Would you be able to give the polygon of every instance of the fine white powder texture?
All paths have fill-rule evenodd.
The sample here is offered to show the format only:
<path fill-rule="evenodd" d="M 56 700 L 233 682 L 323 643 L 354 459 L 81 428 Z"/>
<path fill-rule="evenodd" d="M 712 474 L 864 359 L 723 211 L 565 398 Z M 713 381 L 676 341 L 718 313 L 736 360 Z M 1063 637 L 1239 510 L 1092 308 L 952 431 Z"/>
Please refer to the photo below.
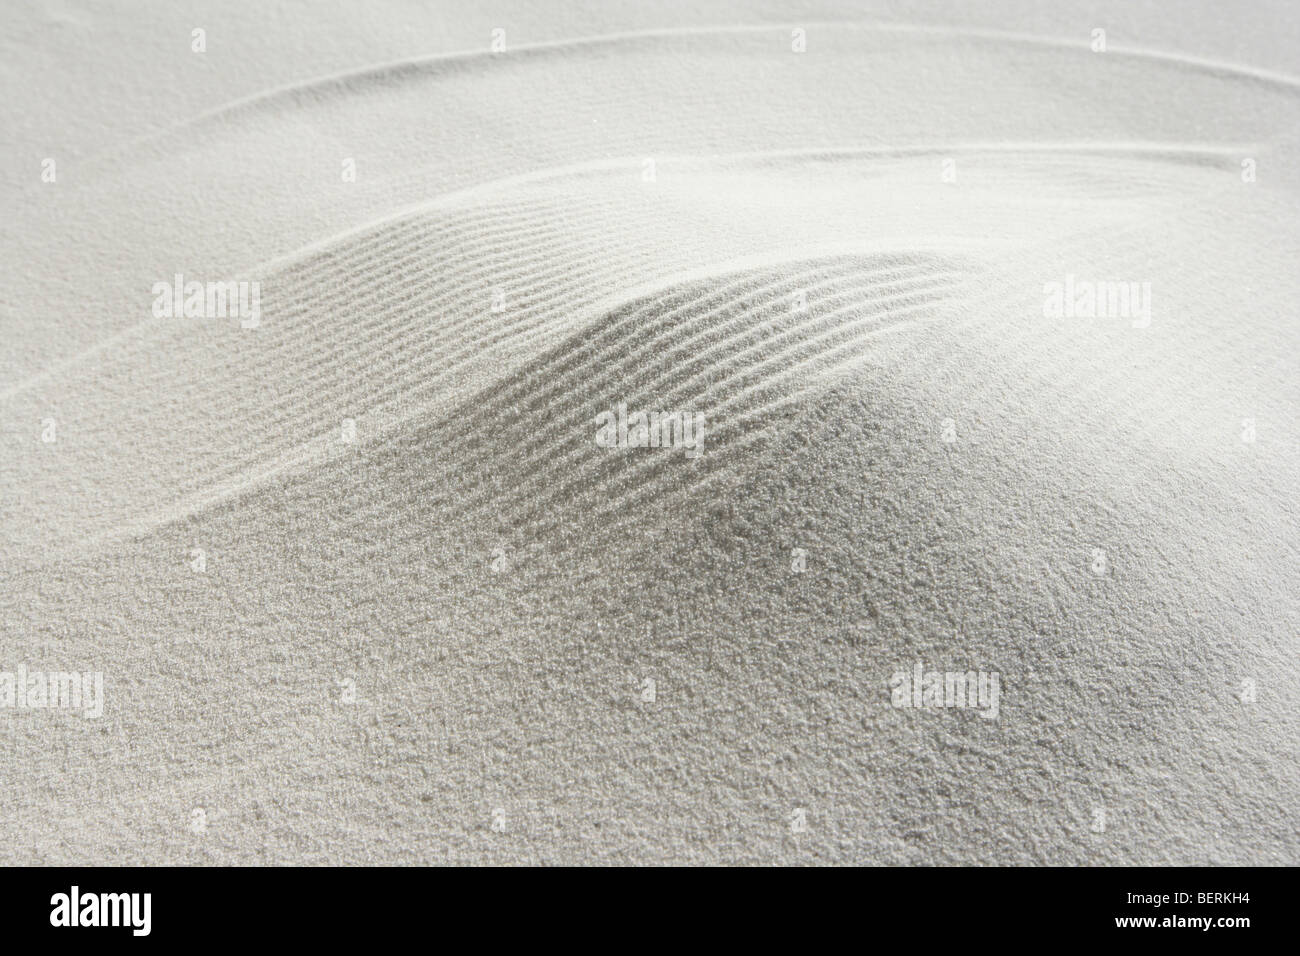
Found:
<path fill-rule="evenodd" d="M 1300 322 L 1300 16 L 1293 4 L 1103 3 L 893 4 L 869 12 L 824 2 L 403 4 L 109 3 L 33 0 L 0 11 L 1 352 L 0 357 L 0 816 L 4 863 L 1213 864 L 1300 864 L 1300 529 L 1297 525 Z M 598 421 L 621 410 L 702 415 L 696 447 L 602 447 Z M 158 296 L 178 283 L 256 283 L 256 328 L 228 314 L 159 315 Z M 103 674 L 103 715 L 17 700 L 18 670 Z M 895 691 L 921 672 L 997 675 L 997 712 Z"/>

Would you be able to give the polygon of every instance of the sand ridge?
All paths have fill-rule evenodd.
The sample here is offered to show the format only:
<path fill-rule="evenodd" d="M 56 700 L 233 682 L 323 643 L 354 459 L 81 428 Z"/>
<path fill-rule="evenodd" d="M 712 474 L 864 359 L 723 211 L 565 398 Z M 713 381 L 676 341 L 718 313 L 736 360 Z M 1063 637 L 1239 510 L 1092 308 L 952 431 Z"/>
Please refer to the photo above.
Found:
<path fill-rule="evenodd" d="M 103 718 L 1 711 L 7 818 L 29 838 L 9 847 L 14 862 L 349 863 L 1294 863 L 1300 850 L 1295 634 L 1300 623 L 1296 443 L 1296 80 L 1269 55 L 1254 63 L 1120 35 L 1096 54 L 1082 26 L 835 22 L 810 3 L 806 20 L 743 23 L 723 4 L 712 21 L 645 24 L 616 9 L 561 36 L 468 49 L 386 53 L 274 80 L 79 151 L 54 184 L 6 185 L 9 354 L 0 388 L 5 439 L 0 664 L 105 673 Z M 890 675 L 914 669 L 998 674 L 999 714 L 891 706 Z M 174 277 L 259 283 L 261 321 L 151 316 L 152 286 Z M 702 416 L 700 449 L 602 447 L 598 416 L 620 406 Z M 1150 315 L 1051 315 L 1044 288 L 1078 280 L 1146 284 Z"/>

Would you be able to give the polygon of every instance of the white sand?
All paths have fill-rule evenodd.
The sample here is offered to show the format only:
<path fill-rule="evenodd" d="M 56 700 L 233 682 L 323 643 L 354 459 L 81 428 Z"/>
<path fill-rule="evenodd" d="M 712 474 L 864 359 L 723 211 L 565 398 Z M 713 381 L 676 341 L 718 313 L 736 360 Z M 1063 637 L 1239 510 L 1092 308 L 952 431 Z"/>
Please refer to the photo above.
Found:
<path fill-rule="evenodd" d="M 104 716 L 0 705 L 0 818 L 8 835 L 0 860 L 18 863 L 1300 863 L 1299 528 L 1300 12 L 1282 0 L 1223 13 L 1213 3 L 987 4 L 958 15 L 945 4 L 603 4 L 558 15 L 549 4 L 367 4 L 329 15 L 309 4 L 14 4 L 3 11 L 0 419 L 3 430 L 0 669 L 104 672 Z M 890 677 L 921 660 L 928 669 L 999 673 L 1000 715 L 891 706 Z M 617 405 L 705 414 L 703 451 L 597 448 L 596 415 Z M 262 322 L 152 316 L 153 286 L 174 277 L 260 282 Z M 1151 319 L 1044 316 L 1044 286 L 1067 278 L 1149 283 Z"/>

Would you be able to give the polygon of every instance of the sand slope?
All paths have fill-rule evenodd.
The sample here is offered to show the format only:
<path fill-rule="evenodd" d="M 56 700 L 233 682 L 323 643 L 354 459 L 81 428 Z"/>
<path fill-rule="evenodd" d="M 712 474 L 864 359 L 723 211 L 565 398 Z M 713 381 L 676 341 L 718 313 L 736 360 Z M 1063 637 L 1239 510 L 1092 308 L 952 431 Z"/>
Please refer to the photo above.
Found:
<path fill-rule="evenodd" d="M 0 389 L 4 435 L 1 665 L 104 671 L 104 718 L 0 709 L 13 862 L 1297 863 L 1298 859 L 1297 528 L 1297 86 L 1283 62 L 1117 37 L 1104 55 L 1089 51 L 1087 24 L 830 23 L 825 10 L 781 22 L 720 7 L 711 21 L 593 21 L 495 55 L 485 47 L 381 56 L 272 80 L 77 152 L 56 183 L 7 186 L 5 320 L 12 344 Z M 889 679 L 914 664 L 1002 674 L 1001 716 L 891 707 Z M 174 275 L 261 282 L 261 323 L 152 317 L 150 286 Z M 704 413 L 704 450 L 598 448 L 595 416 L 617 405 Z M 1044 285 L 1070 276 L 1151 284 L 1151 320 L 1044 317 Z M 791 53 L 790 29 L 804 24 L 809 52 Z"/>

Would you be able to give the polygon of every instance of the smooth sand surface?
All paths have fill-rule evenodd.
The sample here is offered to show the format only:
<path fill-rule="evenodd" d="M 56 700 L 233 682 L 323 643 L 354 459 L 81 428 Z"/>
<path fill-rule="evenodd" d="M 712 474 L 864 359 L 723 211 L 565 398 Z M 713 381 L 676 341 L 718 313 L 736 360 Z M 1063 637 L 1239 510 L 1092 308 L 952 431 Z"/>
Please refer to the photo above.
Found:
<path fill-rule="evenodd" d="M 1300 13 L 1291 5 L 996 3 L 959 14 L 940 4 L 606 4 L 368 5 L 330 14 L 311 5 L 31 3 L 6 7 L 3 30 L 0 459 L 0 670 L 103 672 L 104 715 L 0 705 L 2 860 L 14 863 L 485 863 L 1300 864 L 1299 526 Z M 701 451 L 599 447 L 596 416 L 617 406 L 704 414 Z M 999 674 L 1000 712 L 896 706 L 890 680 L 920 662 L 930 670 Z M 153 286 L 186 279 L 259 282 L 261 319 L 155 317 Z M 1146 315 L 1050 316 L 1044 292 L 1067 279 L 1149 289 Z"/>

